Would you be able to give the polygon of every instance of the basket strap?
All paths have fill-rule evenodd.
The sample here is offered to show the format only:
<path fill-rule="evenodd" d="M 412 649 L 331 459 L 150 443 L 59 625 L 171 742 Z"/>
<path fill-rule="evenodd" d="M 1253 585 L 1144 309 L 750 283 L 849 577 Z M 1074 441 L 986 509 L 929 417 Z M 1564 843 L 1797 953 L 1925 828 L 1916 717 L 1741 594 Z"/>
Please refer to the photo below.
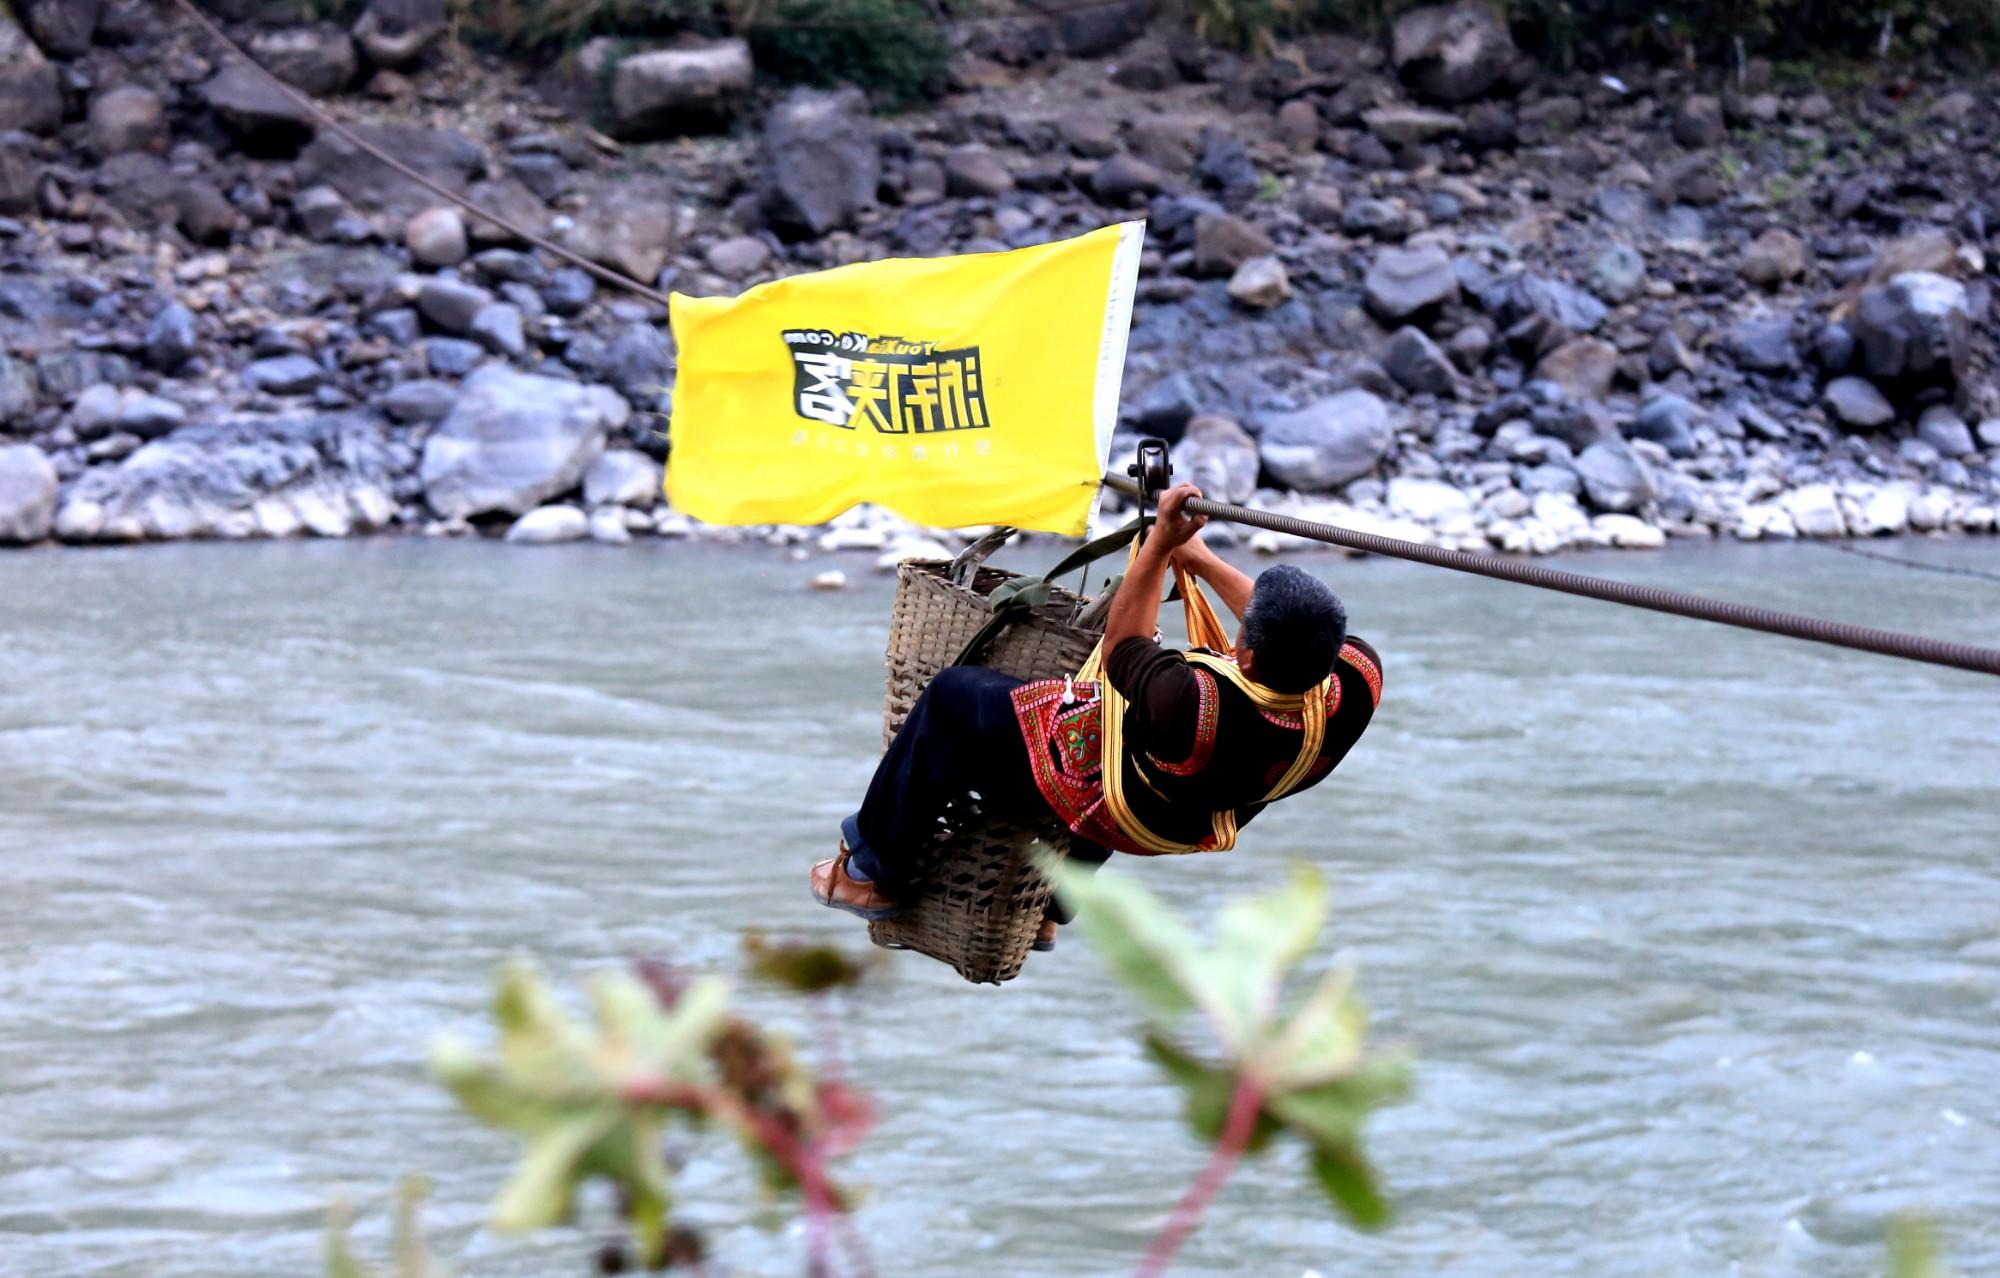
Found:
<path fill-rule="evenodd" d="M 961 651 L 954 664 L 969 665 L 980 663 L 996 638 L 1007 625 L 1026 619 L 1051 600 L 1054 579 L 1124 549 L 1140 531 L 1140 522 L 1134 521 L 1110 533 L 1078 546 L 1045 573 L 1037 576 L 1021 576 L 1002 583 L 987 598 L 992 615 Z"/>

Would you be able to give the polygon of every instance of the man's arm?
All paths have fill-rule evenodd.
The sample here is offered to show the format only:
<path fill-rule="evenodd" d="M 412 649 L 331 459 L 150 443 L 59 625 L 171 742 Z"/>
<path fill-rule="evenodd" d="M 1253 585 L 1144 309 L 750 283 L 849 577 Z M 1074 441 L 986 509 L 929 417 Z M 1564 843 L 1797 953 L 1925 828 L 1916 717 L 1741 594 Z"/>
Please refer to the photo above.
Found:
<path fill-rule="evenodd" d="M 1249 576 L 1223 560 L 1197 535 L 1176 551 L 1174 557 L 1176 563 L 1213 587 L 1221 597 L 1226 607 L 1240 621 L 1246 612 L 1255 583 Z"/>
<path fill-rule="evenodd" d="M 1186 514 L 1182 508 L 1187 498 L 1201 496 L 1194 484 L 1181 484 L 1170 489 L 1159 498 L 1157 522 L 1132 561 L 1109 609 L 1103 643 L 1105 653 L 1112 654 L 1125 639 L 1138 638 L 1150 641 L 1156 630 L 1164 577 L 1173 554 L 1199 532 L 1207 518 Z"/>

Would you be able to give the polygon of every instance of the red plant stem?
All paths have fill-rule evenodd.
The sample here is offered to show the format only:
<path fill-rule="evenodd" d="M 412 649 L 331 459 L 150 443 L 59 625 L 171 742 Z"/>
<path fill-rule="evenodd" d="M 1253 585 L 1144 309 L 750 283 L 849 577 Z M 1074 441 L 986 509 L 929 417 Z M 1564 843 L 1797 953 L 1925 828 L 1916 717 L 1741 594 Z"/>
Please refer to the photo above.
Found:
<path fill-rule="evenodd" d="M 1135 1274 L 1135 1278 L 1160 1278 L 1239 1162 L 1253 1132 L 1264 1094 L 1260 1083 L 1248 1073 L 1239 1074 L 1222 1132 L 1206 1166 L 1175 1208 L 1166 1225 L 1154 1239 Z"/>

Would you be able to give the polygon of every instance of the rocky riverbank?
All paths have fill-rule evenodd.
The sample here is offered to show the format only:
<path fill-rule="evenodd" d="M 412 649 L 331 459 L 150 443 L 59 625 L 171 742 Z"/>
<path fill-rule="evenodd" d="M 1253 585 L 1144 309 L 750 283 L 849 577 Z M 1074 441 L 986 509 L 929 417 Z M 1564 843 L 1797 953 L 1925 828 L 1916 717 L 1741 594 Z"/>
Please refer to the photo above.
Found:
<path fill-rule="evenodd" d="M 1025 246 L 1142 214 L 1151 224 L 1128 363 L 1121 451 L 1141 432 L 1173 439 L 1179 473 L 1230 500 L 1461 548 L 1537 554 L 1580 545 L 1654 547 L 1673 537 L 1990 533 L 2000 524 L 2000 413 L 1990 259 L 2000 218 L 2000 102 L 1994 81 L 1873 68 L 1828 82 L 1753 61 L 1726 74 L 1643 67 L 1558 75 L 1535 67 L 1479 7 L 1408 14 L 1387 46 L 1326 35 L 1250 60 L 1178 36 L 1143 4 L 965 26 L 946 97 L 918 114 L 871 117 L 860 94 L 765 87 L 738 41 L 651 50 L 599 44 L 545 71 L 484 58 L 451 43 L 439 0 L 376 0 L 354 27 L 236 22 L 230 29 L 259 60 L 431 178 L 599 262 L 665 288 L 710 295 L 848 261 Z M 138 0 L 14 0 L 19 23 L 0 15 L 0 543 L 474 532 L 522 541 L 750 535 L 900 556 L 956 541 L 863 509 L 822 530 L 704 530 L 660 502 L 675 364 L 661 312 L 433 198 L 343 142 L 158 6 Z M 578 85 L 610 85 L 594 117 Z"/>

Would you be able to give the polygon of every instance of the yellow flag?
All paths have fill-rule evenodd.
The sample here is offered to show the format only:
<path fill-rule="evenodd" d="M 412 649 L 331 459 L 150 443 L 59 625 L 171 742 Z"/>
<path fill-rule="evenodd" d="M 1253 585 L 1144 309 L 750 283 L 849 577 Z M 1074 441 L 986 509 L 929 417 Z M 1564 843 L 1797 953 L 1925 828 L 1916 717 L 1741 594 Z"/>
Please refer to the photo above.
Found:
<path fill-rule="evenodd" d="M 1061 242 L 1002 253 L 870 262 L 774 281 L 732 299 L 672 297 L 671 324 L 679 348 L 666 491 L 674 508 L 710 523 L 819 523 L 860 502 L 879 503 L 918 523 L 940 526 L 999 524 L 1070 534 L 1083 532 L 1107 460 L 1117 407 L 1144 223 L 1132 221 Z"/>

